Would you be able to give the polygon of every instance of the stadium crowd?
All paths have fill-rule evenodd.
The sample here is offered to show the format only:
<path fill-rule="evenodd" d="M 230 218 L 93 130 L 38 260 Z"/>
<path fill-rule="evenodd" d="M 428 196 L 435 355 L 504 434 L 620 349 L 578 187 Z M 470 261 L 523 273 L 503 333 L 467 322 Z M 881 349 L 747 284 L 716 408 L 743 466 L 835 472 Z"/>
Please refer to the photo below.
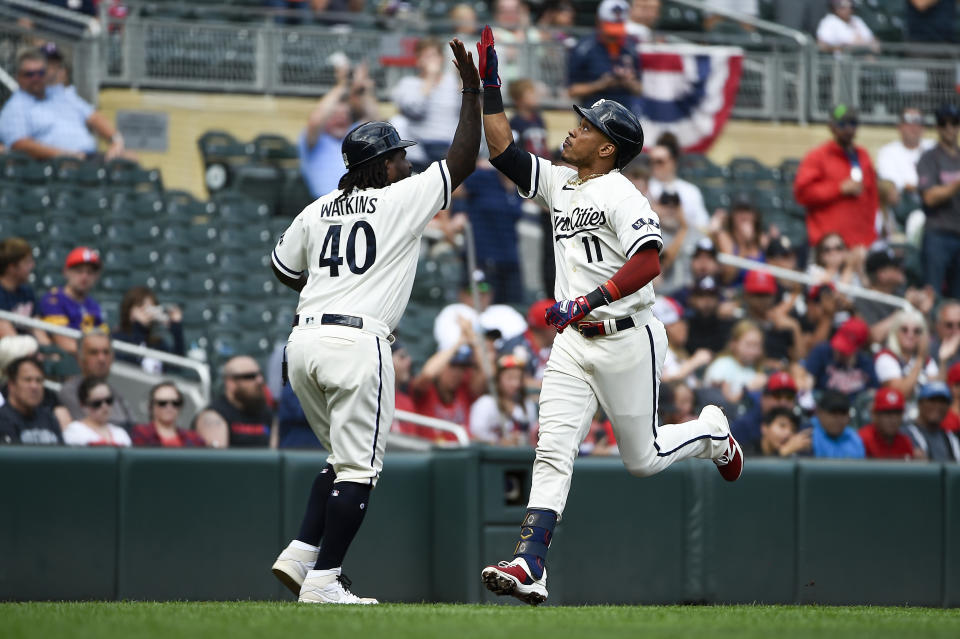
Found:
<path fill-rule="evenodd" d="M 789 197 L 806 215 L 801 241 L 767 214 L 763 192 L 723 176 L 725 196 L 716 206 L 688 169 L 708 160 L 686 154 L 670 132 L 648 142 L 647 151 L 624 171 L 658 213 L 665 242 L 654 313 L 666 326 L 671 346 L 663 366 L 659 413 L 664 424 L 688 422 L 707 403 L 723 405 L 737 438 L 752 455 L 960 461 L 960 109 L 947 103 L 929 115 L 908 104 L 890 141 L 874 158 L 856 142 L 858 111 L 841 103 L 830 112 L 831 141 L 810 150 L 789 175 Z M 242 352 L 225 361 L 219 373 L 222 391 L 196 414 L 183 414 L 184 398 L 173 371 L 156 359 L 113 352 L 112 339 L 184 356 L 183 310 L 160 303 L 156 292 L 142 285 L 127 290 L 116 318 L 105 316 L 95 297 L 103 263 L 98 247 L 76 246 L 63 260 L 63 284 L 37 295 L 32 285 L 35 260 L 45 249 L 9 235 L 0 239 L 0 309 L 84 332 L 80 340 L 0 321 L 0 443 L 127 446 L 312 447 L 318 444 L 290 387 L 268 383 L 278 372 Z M 544 319 L 553 277 L 550 213 L 532 210 L 482 156 L 475 172 L 458 191 L 450 209 L 437 216 L 427 254 L 453 254 L 464 272 L 456 301 L 439 310 L 433 321 L 434 353 L 415 364 L 401 329 L 393 346 L 398 409 L 461 424 L 473 441 L 502 446 L 536 445 L 538 387 L 555 335 Z M 127 154 L 121 135 L 51 71 L 57 49 L 21 53 L 16 63 L 19 89 L 0 111 L 0 140 L 8 150 L 43 160 L 70 154 L 96 163 Z M 632 105 L 643 84 L 636 44 L 657 38 L 658 0 L 603 0 L 596 11 L 595 35 L 569 43 L 568 95 L 586 103 L 606 96 Z M 424 37 L 416 47 L 416 72 L 392 88 L 398 130 L 420 143 L 410 159 L 422 166 L 443 155 L 453 133 L 460 89 L 438 41 Z M 552 156 L 538 99 L 544 89 L 522 76 L 509 45 L 553 37 L 574 23 L 574 6 L 564 1 L 545 4 L 534 22 L 530 5 L 520 0 L 497 0 L 491 10 L 503 48 L 502 73 L 515 109 L 511 123 L 518 143 L 532 153 Z M 298 144 L 302 171 L 314 195 L 330 190 L 339 173 L 339 145 L 352 124 L 378 113 L 367 68 L 337 64 L 336 86 L 311 111 Z M 813 22 L 822 49 L 875 48 L 878 43 L 848 0 L 833 0 Z M 517 221 L 533 216 L 544 231 L 538 291 L 525 290 Z M 934 14 L 953 21 L 954 2 L 906 3 L 909 31 L 918 40 L 937 41 L 939 30 L 924 21 Z M 124 397 L 110 379 L 115 357 L 127 360 L 157 378 L 145 397 Z M 580 449 L 583 455 L 616 454 L 616 440 L 601 410 Z M 397 418 L 392 428 L 396 435 L 441 443 L 454 439 L 451 434 Z M 318 14 L 357 11 L 363 2 L 270 2 Z M 721 261 L 721 255 L 738 256 L 807 276 L 804 285 L 763 268 L 747 269 Z M 469 5 L 456 5 L 449 14 L 464 34 L 477 31 L 476 14 Z M 808 14 L 792 10 L 805 3 L 777 2 L 784 21 L 811 28 Z M 56 394 L 43 385 L 61 359 L 75 359 L 76 371 L 59 377 Z M 756 0 L 715 4 L 756 16 Z M 146 403 L 149 419 L 138 424 L 130 405 Z M 477 265 L 467 267 L 463 241 L 473 241 Z M 927 115 L 936 121 L 935 138 L 923 137 Z M 707 15 L 704 29 L 717 28 L 724 16 Z"/>

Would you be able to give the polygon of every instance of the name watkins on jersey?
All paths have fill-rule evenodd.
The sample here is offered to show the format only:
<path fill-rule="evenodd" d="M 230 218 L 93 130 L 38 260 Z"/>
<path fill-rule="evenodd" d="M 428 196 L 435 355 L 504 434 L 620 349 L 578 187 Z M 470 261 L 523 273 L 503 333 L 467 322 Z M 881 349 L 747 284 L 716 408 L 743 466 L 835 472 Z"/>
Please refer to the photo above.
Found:
<path fill-rule="evenodd" d="M 575 207 L 570 216 L 555 216 L 554 221 L 554 228 L 556 235 L 556 239 L 560 239 L 573 236 L 581 232 L 595 230 L 606 224 L 606 219 L 605 212 L 596 209 L 592 207 L 585 208 Z M 555 214 L 560 210 L 554 209 Z"/>
<path fill-rule="evenodd" d="M 358 195 L 344 199 L 336 199 L 330 202 L 321 205 L 319 216 L 324 217 L 358 214 L 371 214 L 375 212 L 378 198 Z"/>

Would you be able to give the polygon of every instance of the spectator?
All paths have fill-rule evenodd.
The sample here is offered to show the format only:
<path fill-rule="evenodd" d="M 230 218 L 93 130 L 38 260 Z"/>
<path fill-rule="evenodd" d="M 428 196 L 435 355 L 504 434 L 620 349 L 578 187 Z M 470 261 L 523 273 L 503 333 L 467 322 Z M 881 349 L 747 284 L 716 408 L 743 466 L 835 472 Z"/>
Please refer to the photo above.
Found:
<path fill-rule="evenodd" d="M 120 324 L 113 336 L 117 340 L 181 356 L 185 356 L 185 348 L 181 310 L 175 305 L 160 307 L 152 290 L 144 285 L 130 288 L 125 294 L 120 308 Z M 120 353 L 117 358 L 121 360 L 140 364 L 145 371 L 152 374 L 160 374 L 163 370 L 163 364 L 159 360 Z M 159 327 L 166 329 L 170 335 L 170 341 L 159 335 Z"/>
<path fill-rule="evenodd" d="M 941 425 L 949 410 L 951 399 L 950 391 L 943 382 L 931 382 L 921 387 L 918 393 L 918 416 L 915 424 L 909 424 L 905 429 L 915 447 L 919 452 L 915 455 L 936 462 L 960 461 L 960 441 L 955 433 L 944 430 Z"/>
<path fill-rule="evenodd" d="M 10 149 L 21 152 L 38 159 L 47 159 L 67 155 L 84 158 L 96 155 L 97 145 L 93 132 L 109 143 L 106 159 L 117 157 L 125 152 L 123 138 L 104 116 L 73 92 L 57 91 L 48 93 L 46 83 L 47 62 L 44 54 L 36 49 L 25 49 L 18 54 L 16 64 L 18 87 L 0 111 L 0 142 Z"/>
<path fill-rule="evenodd" d="M 682 306 L 687 306 L 689 297 L 696 283 L 706 277 L 710 277 L 713 282 L 718 282 L 721 266 L 717 258 L 718 253 L 715 243 L 708 237 L 700 237 L 695 243 L 689 263 L 692 283 L 673 291 L 671 296 Z"/>
<path fill-rule="evenodd" d="M 853 317 L 844 322 L 837 330 L 831 339 L 817 344 L 808 354 L 804 363 L 806 369 L 814 379 L 814 389 L 821 391 L 833 390 L 845 394 L 851 402 L 861 392 L 869 388 L 876 388 L 878 384 L 872 358 L 862 350 L 869 343 L 869 327 L 860 317 Z"/>
<path fill-rule="evenodd" d="M 878 183 L 878 209 L 875 224 L 878 240 L 888 242 L 900 240 L 904 237 L 902 230 L 896 219 L 896 208 L 900 201 L 900 195 L 895 184 L 889 180 L 881 179 Z"/>
<path fill-rule="evenodd" d="M 475 170 L 454 193 L 453 210 L 464 210 L 471 223 L 477 263 L 492 287 L 494 304 L 515 304 L 523 301 L 524 293 L 516 227 L 523 214 L 521 200 L 510 180 L 492 166 L 487 159 L 479 159 Z"/>
<path fill-rule="evenodd" d="M 114 355 L 109 336 L 104 332 L 96 330 L 84 335 L 80 341 L 77 360 L 81 374 L 67 378 L 63 383 L 59 393 L 59 400 L 67 409 L 74 420 L 82 419 L 85 415 L 83 408 L 78 396 L 79 385 L 84 378 L 92 378 L 109 381 Z M 123 397 L 115 395 L 108 417 L 110 422 L 128 429 L 134 425 L 132 413 Z"/>
<path fill-rule="evenodd" d="M 302 449 L 324 449 L 310 425 L 300 402 L 290 384 L 284 384 L 281 389 L 280 400 L 277 406 L 277 447 L 283 449 L 297 448 Z"/>
<path fill-rule="evenodd" d="M 657 297 L 653 307 L 654 316 L 664 324 L 668 340 L 668 346 L 661 372 L 661 383 L 683 382 L 692 388 L 700 385 L 695 375 L 713 360 L 713 353 L 705 348 L 701 348 L 691 355 L 686 351 L 689 332 L 683 309 L 675 300 L 662 295 Z M 664 423 L 682 423 L 675 421 L 670 421 Z"/>
<path fill-rule="evenodd" d="M 630 8 L 629 18 L 626 26 L 627 34 L 639 43 L 648 43 L 654 41 L 654 29 L 660 17 L 661 0 L 632 0 Z"/>
<path fill-rule="evenodd" d="M 496 0 L 493 4 L 493 32 L 497 48 L 500 78 L 504 82 L 509 83 L 518 78 L 528 76 L 529 72 L 524 65 L 526 61 L 536 56 L 528 45 L 537 45 L 540 41 L 540 31 L 531 25 L 530 8 L 524 0 Z"/>
<path fill-rule="evenodd" d="M 542 10 L 537 22 L 537 26 L 540 32 L 539 36 L 541 41 L 557 41 L 572 47 L 576 41 L 569 34 L 571 28 L 575 26 L 576 11 L 572 0 L 546 0 L 542 5 Z"/>
<path fill-rule="evenodd" d="M 941 425 L 943 429 L 949 432 L 957 433 L 960 429 L 960 363 L 957 363 L 950 367 L 947 373 L 946 382 L 951 392 L 952 398 L 950 408 L 947 415 Z"/>
<path fill-rule="evenodd" d="M 308 117 L 307 126 L 298 139 L 298 152 L 302 174 L 313 196 L 319 197 L 336 189 L 340 178 L 346 172 L 341 153 L 341 145 L 346 135 L 355 125 L 365 121 L 377 119 L 378 109 L 373 83 L 368 74 L 366 64 L 358 65 L 351 74 L 349 62 L 344 56 L 334 67 L 336 83 L 316 105 Z"/>
<path fill-rule="evenodd" d="M 870 252 L 866 259 L 866 271 L 869 282 L 869 290 L 904 298 L 923 313 L 930 312 L 934 303 L 934 296 L 930 289 L 905 288 L 906 278 L 902 265 L 893 250 L 882 244 Z M 864 298 L 855 298 L 854 305 L 856 312 L 871 326 L 871 340 L 877 342 L 884 342 L 887 338 L 896 308 L 889 304 Z"/>
<path fill-rule="evenodd" d="M 802 350 L 805 354 L 810 352 L 814 346 L 829 339 L 832 334 L 840 297 L 831 284 L 827 283 L 814 286 L 807 291 L 805 308 L 803 314 L 795 313 L 801 327 Z"/>
<path fill-rule="evenodd" d="M 479 28 L 476 11 L 470 4 L 460 3 L 453 6 L 448 13 L 448 18 L 453 28 L 454 34 L 463 38 L 472 38 L 478 36 Z"/>
<path fill-rule="evenodd" d="M 26 357 L 34 358 L 40 361 L 38 353 L 38 342 L 32 335 L 15 335 L 0 338 L 0 383 L 0 406 L 9 398 L 9 386 L 4 373 L 7 366 L 15 360 Z M 68 410 L 60 401 L 57 393 L 44 385 L 42 406 L 52 411 L 61 427 L 64 427 L 73 420 Z"/>
<path fill-rule="evenodd" d="M 923 315 L 914 310 L 900 310 L 893 314 L 885 348 L 878 353 L 875 359 L 876 376 L 881 387 L 894 389 L 905 398 L 910 399 L 918 385 L 935 380 L 940 376 L 936 361 L 928 356 L 930 338 Z"/>
<path fill-rule="evenodd" d="M 552 299 L 542 299 L 531 304 L 526 317 L 527 329 L 524 333 L 509 340 L 505 340 L 500 348 L 503 352 L 517 354 L 519 348 L 523 354 L 522 359 L 526 362 L 525 379 L 524 383 L 528 393 L 532 391 L 537 394 L 542 383 L 543 375 L 557 332 L 555 327 L 547 322 L 545 316 L 546 311 L 556 302 Z"/>
<path fill-rule="evenodd" d="M 926 217 L 923 236 L 923 261 L 925 282 L 930 285 L 938 296 L 945 294 L 955 299 L 960 298 L 960 150 L 957 143 L 960 124 L 960 108 L 951 104 L 945 104 L 936 111 L 936 121 L 939 140 L 937 146 L 923 153 L 917 165 L 918 187 Z"/>
<path fill-rule="evenodd" d="M 749 271 L 744 281 L 744 301 L 746 310 L 745 317 L 755 323 L 763 333 L 763 350 L 766 358 L 765 367 L 779 369 L 788 367 L 792 361 L 798 361 L 802 355 L 800 348 L 802 342 L 799 322 L 790 316 L 788 305 L 776 305 L 777 284 L 774 276 L 762 271 Z"/>
<path fill-rule="evenodd" d="M 798 270 L 798 261 L 797 249 L 793 244 L 789 237 L 779 235 L 770 238 L 764 251 L 764 257 L 762 261 L 773 266 L 790 270 Z M 782 296 L 784 292 L 778 281 L 778 302 Z M 791 284 L 790 286 L 795 290 L 800 290 L 801 284 Z"/>
<path fill-rule="evenodd" d="M 719 288 L 714 278 L 707 276 L 697 281 L 689 294 L 687 316 L 689 335 L 687 342 L 687 350 L 692 353 L 704 348 L 715 354 L 725 348 L 733 328 L 733 320 L 720 317 L 718 313 L 720 307 Z"/>
<path fill-rule="evenodd" d="M 172 381 L 163 381 L 152 387 L 149 392 L 148 414 L 150 419 L 149 423 L 135 426 L 132 430 L 131 437 L 134 446 L 167 447 L 171 448 L 190 447 L 206 447 L 206 441 L 195 431 L 179 428 L 178 422 L 184 402 L 183 395 Z"/>
<path fill-rule="evenodd" d="M 719 251 L 748 259 L 763 262 L 765 258 L 763 246 L 766 240 L 763 231 L 762 215 L 754 207 L 748 194 L 742 193 L 735 197 L 730 214 L 724 217 L 723 229 L 717 234 L 716 241 Z M 740 286 L 747 272 L 734 266 L 725 266 L 722 267 L 722 277 L 728 285 Z"/>
<path fill-rule="evenodd" d="M 496 395 L 485 394 L 476 399 L 471 406 L 469 419 L 471 438 L 486 443 L 503 446 L 523 446 L 529 443 L 535 411 L 525 397 L 524 386 L 524 369 L 527 363 L 512 353 L 508 353 L 497 358 L 495 375 Z"/>
<path fill-rule="evenodd" d="M 748 392 L 741 403 L 741 409 L 739 413 L 731 422 L 731 432 L 737 440 L 743 446 L 755 447 L 759 445 L 763 434 L 761 428 L 765 416 L 775 409 L 784 409 L 792 412 L 796 411 L 798 387 L 795 381 L 788 372 L 778 371 L 770 374 L 762 391 L 752 391 Z"/>
<path fill-rule="evenodd" d="M 912 42 L 943 43 L 951 43 L 956 42 L 956 0 L 905 0 L 905 32 L 906 40 Z"/>
<path fill-rule="evenodd" d="M 222 424 L 226 424 L 229 447 L 277 447 L 277 429 L 273 427 L 274 416 L 267 403 L 263 376 L 256 360 L 248 356 L 234 356 L 225 363 L 222 370 L 224 390 L 210 405 L 199 413 L 196 419 L 196 429 L 209 443 L 211 439 L 204 432 L 214 433 L 222 431 Z"/>
<path fill-rule="evenodd" d="M 812 430 L 812 446 L 813 456 L 819 458 L 865 458 L 865 450 L 863 442 L 850 424 L 850 400 L 847 394 L 832 389 L 824 391 L 817 403 L 816 416 L 811 420 Z"/>
<path fill-rule="evenodd" d="M 682 211 L 690 228 L 702 230 L 707 228 L 710 220 L 700 189 L 695 185 L 677 177 L 677 166 L 680 155 L 679 143 L 673 134 L 665 133 L 659 137 L 654 148 L 649 152 L 653 178 L 649 182 L 649 194 L 648 199 L 652 202 L 659 201 L 664 192 L 674 193 L 679 196 Z"/>
<path fill-rule="evenodd" d="M 65 285 L 61 288 L 54 287 L 40 299 L 39 314 L 45 322 L 86 332 L 97 329 L 107 330 L 100 306 L 90 293 L 100 276 L 101 264 L 99 252 L 83 246 L 74 249 L 67 255 L 64 268 Z M 77 354 L 77 340 L 63 335 L 54 335 L 53 340 L 58 347 L 71 354 Z"/>
<path fill-rule="evenodd" d="M 410 384 L 413 377 L 412 373 L 413 361 L 403 342 L 398 337 L 391 345 L 392 358 L 395 375 L 395 409 L 410 412 L 416 412 L 414 403 L 410 393 Z M 392 427 L 393 432 L 413 432 L 417 427 L 395 417 Z"/>
<path fill-rule="evenodd" d="M 816 244 L 814 251 L 814 262 L 808 265 L 806 273 L 819 283 L 831 285 L 842 284 L 857 286 L 863 286 L 861 275 L 862 265 L 866 255 L 866 247 L 857 247 L 851 250 L 838 232 L 826 232 Z"/>
<path fill-rule="evenodd" d="M 901 112 L 898 127 L 900 139 L 889 143 L 880 148 L 877 154 L 877 171 L 879 178 L 891 181 L 895 184 L 898 191 L 915 191 L 918 185 L 917 164 L 922 154 L 935 146 L 936 141 L 923 138 L 923 114 L 917 107 L 907 106 Z"/>
<path fill-rule="evenodd" d="M 6 402 L 0 404 L 0 444 L 63 444 L 60 424 L 50 409 L 44 405 L 44 375 L 42 365 L 35 357 L 28 356 L 15 359 L 4 368 L 8 383 Z"/>
<path fill-rule="evenodd" d="M 653 283 L 657 290 L 675 290 L 691 282 L 689 261 L 677 258 L 686 255 L 694 250 L 699 232 L 695 230 L 691 232 L 688 226 L 677 194 L 665 191 L 661 195 L 659 201 L 651 204 L 658 215 L 664 247 L 660 257 L 660 274 L 654 279 Z"/>
<path fill-rule="evenodd" d="M 440 350 L 445 350 L 458 341 L 461 336 L 462 327 L 461 320 L 465 318 L 472 326 L 472 330 L 476 333 L 494 331 L 499 331 L 502 339 L 511 340 L 524 333 L 527 327 L 524 317 L 510 306 L 503 304 L 491 304 L 494 293 L 485 273 L 478 269 L 468 276 L 475 283 L 478 290 L 479 309 L 474 308 L 469 279 L 463 283 L 459 295 L 459 302 L 445 306 L 436 317 L 434 323 L 434 337 Z"/>
<path fill-rule="evenodd" d="M 898 459 L 911 459 L 914 455 L 914 447 L 909 437 L 901 432 L 904 417 L 905 399 L 902 393 L 894 388 L 884 388 L 875 393 L 872 410 L 873 422 L 860 428 L 859 435 L 863 443 L 867 458 Z"/>
<path fill-rule="evenodd" d="M 812 429 L 808 428 L 799 431 L 799 419 L 796 413 L 789 408 L 777 407 L 764 413 L 760 430 L 760 438 L 753 443 L 740 444 L 748 451 L 760 456 L 788 458 L 810 453 L 812 449 Z"/>
<path fill-rule="evenodd" d="M 863 20 L 853 14 L 853 0 L 831 0 L 831 12 L 826 14 L 819 23 L 816 34 L 819 48 L 823 51 L 838 54 L 845 51 L 853 51 L 867 49 L 874 52 L 879 52 L 879 45 L 873 33 Z"/>
<path fill-rule="evenodd" d="M 641 193 L 644 197 L 648 197 L 649 191 L 649 182 L 651 175 L 648 159 L 644 156 L 640 155 L 621 170 L 621 174 L 628 178 Z"/>
<path fill-rule="evenodd" d="M 601 99 L 612 99 L 639 113 L 637 107 L 642 91 L 641 74 L 642 70 L 641 59 L 632 41 L 628 38 L 626 24 L 631 9 L 625 0 L 604 0 L 598 5 L 595 34 L 579 41 L 568 54 L 568 92 L 571 98 L 584 106 L 588 106 Z"/>
<path fill-rule="evenodd" d="M 947 370 L 960 361 L 960 301 L 948 299 L 942 301 L 937 310 L 935 328 L 936 334 L 932 340 L 930 353 L 937 358 L 939 370 Z"/>
<path fill-rule="evenodd" d="M 807 208 L 807 229 L 809 244 L 816 245 L 826 233 L 834 232 L 839 233 L 848 247 L 868 246 L 877 238 L 874 225 L 878 203 L 875 171 L 868 152 L 854 143 L 858 122 L 858 113 L 850 107 L 842 104 L 835 107 L 831 113 L 830 129 L 834 139 L 808 152 L 799 167 L 794 181 L 794 195 L 797 202 Z"/>
<path fill-rule="evenodd" d="M 86 377 L 80 383 L 77 390 L 78 398 L 84 413 L 84 417 L 71 423 L 62 431 L 65 444 L 73 446 L 103 446 L 126 447 L 132 446 L 132 440 L 124 428 L 110 423 L 109 418 L 115 397 L 111 388 L 107 382 L 100 378 Z"/>
<path fill-rule="evenodd" d="M 718 8 L 756 18 L 759 11 L 758 0 L 712 0 L 710 4 L 710 8 Z M 707 13 L 705 17 L 703 26 L 705 31 L 710 31 L 716 28 L 720 23 L 732 20 L 726 16 L 714 13 Z M 741 28 L 752 31 L 753 27 L 749 23 L 743 22 L 739 22 Z"/>
<path fill-rule="evenodd" d="M 6 311 L 25 317 L 36 318 L 39 314 L 39 308 L 34 290 L 28 283 L 35 264 L 30 244 L 20 237 L 8 237 L 0 241 L 0 310 Z M 29 333 L 41 344 L 50 344 L 49 338 L 44 331 L 37 329 L 24 329 L 16 327 L 9 321 L 0 319 L 0 338 L 21 333 Z"/>
<path fill-rule="evenodd" d="M 54 42 L 48 41 L 41 46 L 40 49 L 44 55 L 47 63 L 47 69 L 45 77 L 46 85 L 48 94 L 69 90 L 75 93 L 75 87 L 71 87 L 70 75 L 68 67 L 62 53 Z"/>
<path fill-rule="evenodd" d="M 763 344 L 763 333 L 753 321 L 741 320 L 733 328 L 727 349 L 716 358 L 705 371 L 704 384 L 708 386 L 718 386 L 722 389 L 724 398 L 728 404 L 732 405 L 740 402 L 746 392 L 759 390 L 767 383 L 767 377 L 761 370 L 764 357 Z"/>
<path fill-rule="evenodd" d="M 523 150 L 541 157 L 549 158 L 548 133 L 542 114 L 540 102 L 540 89 L 534 81 L 526 78 L 521 78 L 510 83 L 508 91 L 514 106 L 514 115 L 510 120 L 510 124 L 516 144 Z"/>
<path fill-rule="evenodd" d="M 417 75 L 404 77 L 392 89 L 392 99 L 406 122 L 405 137 L 419 143 L 408 151 L 409 157 L 415 168 L 422 168 L 433 162 L 444 158 L 457 127 L 461 99 L 459 77 L 452 64 L 447 62 L 443 46 L 440 41 L 432 38 L 421 38 L 415 48 L 417 59 Z M 423 157 L 418 156 L 419 150 L 423 151 Z"/>
<path fill-rule="evenodd" d="M 469 430 L 470 408 L 474 400 L 485 391 L 485 378 L 474 354 L 475 338 L 467 328 L 458 343 L 439 351 L 429 358 L 420 372 L 411 383 L 410 388 L 417 413 L 460 424 Z M 456 441 L 451 433 L 418 426 L 412 434 L 435 441 Z"/>

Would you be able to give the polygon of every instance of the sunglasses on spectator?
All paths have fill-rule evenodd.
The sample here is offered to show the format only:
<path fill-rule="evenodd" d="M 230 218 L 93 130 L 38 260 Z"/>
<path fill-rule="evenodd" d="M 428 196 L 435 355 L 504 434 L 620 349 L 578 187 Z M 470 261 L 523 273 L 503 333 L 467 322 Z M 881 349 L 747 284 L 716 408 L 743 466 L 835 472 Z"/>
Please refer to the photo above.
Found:
<path fill-rule="evenodd" d="M 232 380 L 252 381 L 257 379 L 262 376 L 260 372 L 249 372 L 247 373 L 242 373 L 234 374 L 230 376 Z"/>
<path fill-rule="evenodd" d="M 159 399 L 154 401 L 154 405 L 160 407 L 164 408 L 170 406 L 176 407 L 178 408 L 183 406 L 183 400 L 179 399 Z"/>
<path fill-rule="evenodd" d="M 46 72 L 46 68 L 42 69 L 20 71 L 20 75 L 26 78 L 36 78 L 45 76 Z"/>
<path fill-rule="evenodd" d="M 901 326 L 898 331 L 905 334 L 909 334 L 911 333 L 915 335 L 921 335 L 923 331 L 920 327 L 914 326 L 913 327 L 907 326 Z"/>
<path fill-rule="evenodd" d="M 98 409 L 102 407 L 103 405 L 112 406 L 114 402 L 114 396 L 109 396 L 101 399 L 93 399 L 87 402 L 87 406 L 91 408 Z"/>
<path fill-rule="evenodd" d="M 918 113 L 907 113 L 902 116 L 901 121 L 908 124 L 923 124 L 923 116 Z"/>
<path fill-rule="evenodd" d="M 843 120 L 839 120 L 834 124 L 839 128 L 856 128 L 860 122 L 856 119 L 845 119 Z"/>
<path fill-rule="evenodd" d="M 832 252 L 845 250 L 845 245 L 841 244 L 830 244 L 828 245 L 824 245 L 822 249 L 824 253 L 825 252 Z"/>
<path fill-rule="evenodd" d="M 665 157 L 661 157 L 659 158 L 651 158 L 651 164 L 655 165 L 659 165 L 666 164 L 669 160 L 670 159 Z"/>
<path fill-rule="evenodd" d="M 783 400 L 794 400 L 796 397 L 796 393 L 792 391 L 788 390 L 779 390 L 768 393 L 769 395 L 776 399 Z"/>

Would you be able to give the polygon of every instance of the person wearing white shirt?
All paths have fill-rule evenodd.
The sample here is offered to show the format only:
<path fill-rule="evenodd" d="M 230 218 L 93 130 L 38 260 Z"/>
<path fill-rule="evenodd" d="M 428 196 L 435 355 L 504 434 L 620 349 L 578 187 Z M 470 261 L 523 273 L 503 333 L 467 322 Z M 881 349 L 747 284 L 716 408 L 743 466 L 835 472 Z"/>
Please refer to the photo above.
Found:
<path fill-rule="evenodd" d="M 900 140 L 891 142 L 881 147 L 877 155 L 877 171 L 880 178 L 892 181 L 900 192 L 905 190 L 914 191 L 917 187 L 918 179 L 916 166 L 922 153 L 937 145 L 934 139 L 923 139 L 923 116 L 920 110 L 915 107 L 903 108 L 898 126 Z"/>
<path fill-rule="evenodd" d="M 831 12 L 826 14 L 819 23 L 816 33 L 819 47 L 824 51 L 837 53 L 847 49 L 862 48 L 868 48 L 876 52 L 879 48 L 875 36 L 863 20 L 857 16 L 853 15 L 853 5 L 852 0 L 831 0 Z"/>
<path fill-rule="evenodd" d="M 462 331 L 461 322 L 468 321 L 478 335 L 482 335 L 492 331 L 499 331 L 501 340 L 507 341 L 523 334 L 527 329 L 526 319 L 517 311 L 508 305 L 500 304 L 491 304 L 493 293 L 484 273 L 478 269 L 473 272 L 472 277 L 477 286 L 480 312 L 474 307 L 469 282 L 465 282 L 460 292 L 460 301 L 446 306 L 438 314 L 434 321 L 434 337 L 438 345 L 438 350 L 444 350 L 451 347 L 459 340 Z"/>
<path fill-rule="evenodd" d="M 709 225 L 709 214 L 706 209 L 701 191 L 697 186 L 677 177 L 677 163 L 679 156 L 679 144 L 673 134 L 667 133 L 660 137 L 650 153 L 652 176 L 648 184 L 648 201 L 659 202 L 663 193 L 675 193 L 679 198 L 683 214 L 688 226 L 697 230 L 706 229 Z"/>
<path fill-rule="evenodd" d="M 70 423 L 63 431 L 63 438 L 66 445 L 79 446 L 103 446 L 126 447 L 132 446 L 132 442 L 125 429 L 107 422 L 114 399 L 114 395 L 109 385 L 101 379 L 89 377 L 82 380 L 78 388 L 78 396 L 84 412 L 84 418 Z"/>
<path fill-rule="evenodd" d="M 652 42 L 654 38 L 654 28 L 660 16 L 661 0 L 632 0 L 628 22 L 626 24 L 627 34 L 640 43 Z"/>

